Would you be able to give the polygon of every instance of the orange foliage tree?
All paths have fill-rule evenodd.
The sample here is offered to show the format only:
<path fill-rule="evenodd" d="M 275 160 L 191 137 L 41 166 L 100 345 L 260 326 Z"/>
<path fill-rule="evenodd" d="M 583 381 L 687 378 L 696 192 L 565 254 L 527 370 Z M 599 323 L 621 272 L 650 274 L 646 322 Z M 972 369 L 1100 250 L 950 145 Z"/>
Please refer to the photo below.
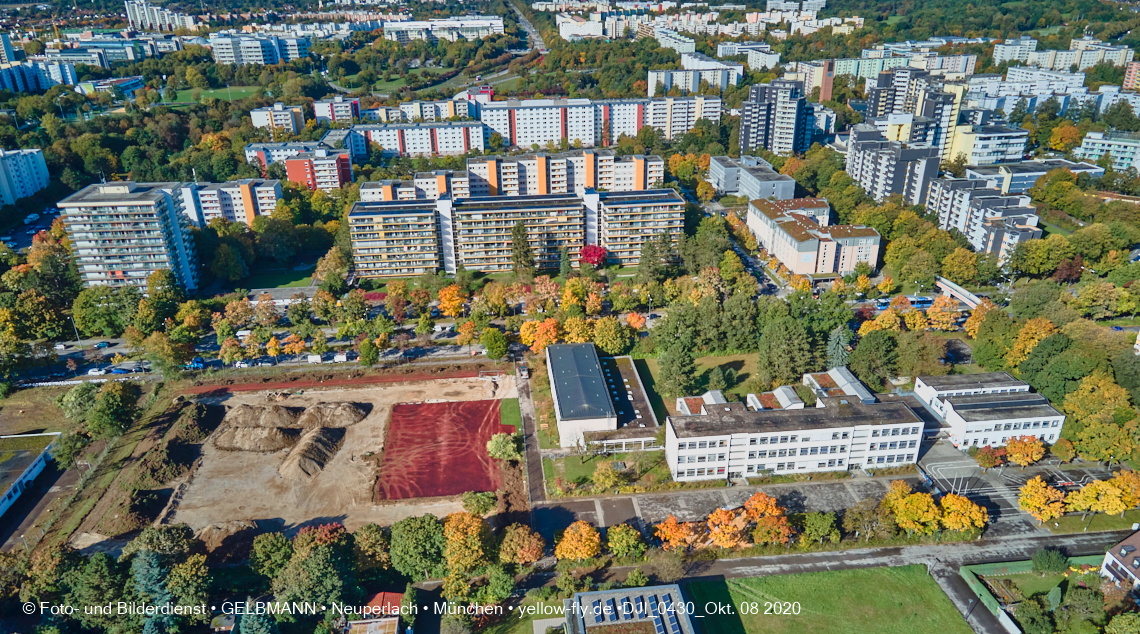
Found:
<path fill-rule="evenodd" d="M 555 549 L 555 556 L 559 559 L 574 559 L 579 561 L 597 556 L 601 549 L 601 538 L 596 528 L 582 520 L 578 520 L 570 525 L 564 532 Z"/>
<path fill-rule="evenodd" d="M 942 331 L 955 330 L 955 323 L 960 316 L 960 312 L 956 310 L 958 301 L 947 295 L 940 295 L 933 303 L 926 313 L 931 328 Z"/>
<path fill-rule="evenodd" d="M 631 312 L 626 315 L 626 320 L 628 325 L 635 330 L 639 330 L 645 326 L 646 318 L 639 313 Z"/>
<path fill-rule="evenodd" d="M 1064 512 L 1065 493 L 1045 483 L 1040 476 L 1036 476 L 1020 488 L 1019 501 L 1019 508 L 1025 511 L 1040 522 L 1047 521 L 1061 516 Z"/>
<path fill-rule="evenodd" d="M 1015 464 L 1019 465 L 1023 468 L 1038 461 L 1044 456 L 1045 452 L 1044 444 L 1039 438 L 1029 435 L 1024 435 L 1019 437 L 1008 439 L 1005 446 L 1008 459 Z"/>
<path fill-rule="evenodd" d="M 458 512 L 448 515 L 444 520 L 443 525 L 445 541 L 444 555 L 449 571 L 467 574 L 488 562 L 487 552 L 489 543 L 490 532 L 486 523 L 482 518 L 466 512 Z"/>
<path fill-rule="evenodd" d="M 532 352 L 539 354 L 543 352 L 547 346 L 556 343 L 559 337 L 559 323 L 553 318 L 548 318 L 542 321 L 535 320 L 524 322 L 520 329 L 520 339 L 524 344 L 529 346 Z"/>
<path fill-rule="evenodd" d="M 462 315 L 464 304 L 467 298 L 467 294 L 461 290 L 458 284 L 453 284 L 440 289 L 438 294 L 439 308 L 443 315 L 454 318 Z"/>
<path fill-rule="evenodd" d="M 964 329 L 969 337 L 973 339 L 977 337 L 977 333 L 989 312 L 997 307 L 989 298 L 982 298 L 981 303 L 974 309 L 964 325 Z"/>
<path fill-rule="evenodd" d="M 792 529 L 785 515 L 785 509 L 777 504 L 775 498 L 763 492 L 757 492 L 744 503 L 744 510 L 747 518 L 756 523 L 753 532 L 753 539 L 756 544 L 787 544 L 792 536 Z"/>
<path fill-rule="evenodd" d="M 524 525 L 515 523 L 505 528 L 499 551 L 500 562 L 524 565 L 536 562 L 544 556 L 545 542 L 541 535 Z"/>
<path fill-rule="evenodd" d="M 732 511 L 721 508 L 712 512 L 707 519 L 708 532 L 713 544 L 721 548 L 734 548 L 744 543 L 744 530 L 745 522 Z"/>

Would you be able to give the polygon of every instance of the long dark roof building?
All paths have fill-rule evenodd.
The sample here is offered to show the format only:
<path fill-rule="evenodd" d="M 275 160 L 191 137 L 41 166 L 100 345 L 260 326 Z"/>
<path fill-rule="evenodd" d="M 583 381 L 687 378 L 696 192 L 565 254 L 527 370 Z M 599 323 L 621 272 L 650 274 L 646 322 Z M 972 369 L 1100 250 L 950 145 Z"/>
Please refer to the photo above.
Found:
<path fill-rule="evenodd" d="M 616 417 L 616 411 L 608 396 L 605 379 L 593 343 L 550 345 L 546 350 L 552 372 L 550 379 L 554 388 L 559 420 L 593 419 Z"/>

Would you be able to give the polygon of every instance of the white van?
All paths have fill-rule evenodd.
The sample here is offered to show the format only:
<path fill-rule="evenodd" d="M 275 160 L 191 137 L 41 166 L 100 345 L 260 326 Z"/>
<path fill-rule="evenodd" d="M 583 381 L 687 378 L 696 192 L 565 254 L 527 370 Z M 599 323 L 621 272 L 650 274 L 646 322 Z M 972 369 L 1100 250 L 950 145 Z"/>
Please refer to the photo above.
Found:
<path fill-rule="evenodd" d="M 347 353 L 336 353 L 333 359 L 334 363 L 344 363 L 348 361 Z"/>
<path fill-rule="evenodd" d="M 240 339 L 244 339 L 252 334 L 252 330 L 240 330 L 235 333 L 236 337 Z"/>
<path fill-rule="evenodd" d="M 307 355 L 307 362 L 311 364 L 318 364 L 322 363 L 322 359 L 321 355 Z"/>

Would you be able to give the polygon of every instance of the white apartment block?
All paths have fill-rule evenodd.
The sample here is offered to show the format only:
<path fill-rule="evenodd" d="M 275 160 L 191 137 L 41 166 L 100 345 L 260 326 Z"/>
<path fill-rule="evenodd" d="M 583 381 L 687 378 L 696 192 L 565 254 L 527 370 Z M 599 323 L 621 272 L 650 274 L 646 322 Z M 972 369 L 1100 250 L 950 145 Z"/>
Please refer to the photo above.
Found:
<path fill-rule="evenodd" d="M 1038 41 L 1028 36 L 1023 36 L 1019 39 L 1010 39 L 995 44 L 993 57 L 995 66 L 1008 61 L 1015 61 L 1027 63 L 1030 54 L 1037 50 Z"/>
<path fill-rule="evenodd" d="M 425 102 L 414 101 L 400 104 L 400 110 L 405 120 L 410 121 L 422 121 L 426 122 L 443 121 L 458 118 L 466 119 L 471 118 L 474 107 L 471 103 L 465 100 L 446 100 L 448 101 Z"/>
<path fill-rule="evenodd" d="M 725 63 L 698 53 L 687 53 L 682 55 L 682 70 L 652 70 L 648 72 L 648 87 L 647 92 L 649 97 L 663 96 L 674 88 L 687 92 L 697 92 L 702 81 L 709 86 L 723 91 L 731 85 L 738 85 L 744 73 L 743 64 Z"/>
<path fill-rule="evenodd" d="M 171 11 L 160 6 L 150 4 L 144 0 L 126 0 L 124 4 L 129 24 L 132 30 L 145 31 L 170 31 L 181 29 L 196 31 L 198 26 L 194 17 L 189 15 Z"/>
<path fill-rule="evenodd" d="M 1003 372 L 970 375 L 920 376 L 915 378 L 915 395 L 941 417 L 949 429 L 950 441 L 958 448 L 993 446 L 1004 446 L 1009 439 L 1032 435 L 1051 445 L 1060 437 L 1066 415 L 1053 408 L 1043 396 L 1029 392 L 1029 385 Z"/>
<path fill-rule="evenodd" d="M 257 128 L 283 129 L 292 134 L 298 134 L 304 127 L 304 116 L 302 106 L 287 106 L 281 102 L 277 102 L 272 106 L 268 106 L 251 110 L 250 113 L 253 126 Z"/>
<path fill-rule="evenodd" d="M 460 39 L 471 40 L 483 39 L 490 36 L 504 33 L 504 24 L 501 16 L 489 16 L 469 15 L 461 18 L 447 19 L 437 19 L 425 21 L 389 21 L 383 23 L 384 39 L 405 44 L 414 41 L 434 42 L 440 40 L 454 42 Z"/>
<path fill-rule="evenodd" d="M 208 47 L 212 50 L 215 63 L 241 65 L 272 65 L 281 62 L 288 62 L 309 56 L 310 42 L 308 38 L 285 38 L 273 36 L 235 36 L 233 37 L 216 37 L 208 40 Z"/>
<path fill-rule="evenodd" d="M 322 139 L 328 146 L 341 139 L 353 158 L 367 156 L 373 145 L 381 147 L 385 156 L 450 156 L 484 152 L 486 131 L 480 122 L 441 122 L 372 124 L 357 124 L 348 129 L 332 130 Z"/>
<path fill-rule="evenodd" d="M 655 31 L 655 38 L 660 46 L 672 49 L 680 53 L 695 53 L 695 42 L 692 38 L 684 37 L 669 29 L 657 28 Z"/>
<path fill-rule="evenodd" d="M 5 150 L 0 149 L 0 204 L 11 205 L 44 189 L 48 186 L 49 177 L 43 152 L 39 149 Z"/>
<path fill-rule="evenodd" d="M 581 150 L 550 155 L 542 153 L 526 155 L 468 158 L 466 167 L 470 177 L 471 195 L 476 196 L 521 196 L 570 193 L 582 196 L 588 188 L 612 192 L 639 191 L 664 182 L 664 162 L 661 157 L 639 155 L 618 157 L 610 150 Z"/>
<path fill-rule="evenodd" d="M 1125 171 L 1134 167 L 1140 169 L 1140 134 L 1121 132 L 1098 132 L 1090 131 L 1085 136 L 1080 147 L 1074 150 L 1074 155 L 1078 158 L 1095 162 L 1107 153 L 1111 156 L 1113 171 Z"/>
<path fill-rule="evenodd" d="M 358 276 L 371 278 L 416 276 L 425 273 L 433 273 L 442 268 L 442 255 L 439 239 L 439 227 L 436 205 L 429 201 L 407 201 L 396 204 L 363 200 L 353 205 L 348 218 L 355 272 Z"/>
<path fill-rule="evenodd" d="M 1066 169 L 1077 175 L 1084 174 L 1095 180 L 1103 177 L 1105 173 L 1104 169 L 1094 164 L 1086 162 L 1077 163 L 1063 159 L 1034 159 L 1026 161 L 987 166 L 967 166 L 965 174 L 965 179 L 985 181 L 987 187 L 996 188 L 1003 194 L 1022 194 L 1028 192 L 1036 183 L 1039 178 L 1056 169 Z"/>
<path fill-rule="evenodd" d="M 379 106 L 363 111 L 361 115 L 362 120 L 369 121 L 376 121 L 386 123 L 396 123 L 404 121 L 404 115 L 400 108 Z"/>
<path fill-rule="evenodd" d="M 721 194 L 742 196 L 750 200 L 764 199 L 787 200 L 794 198 L 796 183 L 792 177 L 777 173 L 768 162 L 759 157 L 744 155 L 738 159 L 722 156 L 711 157 L 708 175 L 709 183 Z"/>
<path fill-rule="evenodd" d="M 159 270 L 170 270 L 186 291 L 194 291 L 198 284 L 198 259 L 194 242 L 189 230 L 189 218 L 183 213 L 178 198 L 182 183 L 138 183 L 127 181 L 90 185 L 58 203 L 79 273 L 86 287 L 103 285 L 145 287 L 148 276 Z"/>
<path fill-rule="evenodd" d="M 1029 91 L 1035 93 L 1056 93 L 1078 91 L 1084 88 L 1085 78 L 1085 72 L 1070 72 L 1067 68 L 1055 70 L 1042 68 L 1015 66 L 1008 69 L 1005 78 L 1005 82 L 1018 83 L 1025 82 L 1030 84 Z M 971 85 L 975 81 L 971 79 Z"/>
<path fill-rule="evenodd" d="M 1133 60 L 1134 52 L 1130 47 L 1109 45 L 1089 36 L 1083 38 L 1070 40 L 1070 49 L 1066 51 L 1052 50 L 1033 51 L 1028 56 L 1027 65 L 1058 70 L 1067 70 L 1074 66 L 1083 71 L 1101 63 L 1107 63 L 1122 67 Z"/>
<path fill-rule="evenodd" d="M 15 92 L 26 92 L 45 91 L 56 85 L 74 85 L 78 82 L 74 64 L 66 62 L 32 61 L 7 64 L 0 64 L 0 89 Z"/>
<path fill-rule="evenodd" d="M 938 215 L 940 227 L 947 230 L 956 229 L 963 233 L 977 252 L 995 254 L 1002 263 L 1006 262 L 1020 242 L 1042 237 L 1042 230 L 1038 227 L 1039 219 L 1028 195 L 1003 195 L 1000 190 L 990 187 L 988 181 L 946 177 L 932 180 L 926 202 L 927 213 Z"/>
<path fill-rule="evenodd" d="M 789 155 L 805 151 L 811 146 L 808 125 L 808 102 L 805 95 L 803 82 L 780 79 L 766 84 L 756 84 L 750 87 L 748 99 L 742 103 L 739 145 L 742 153 L 752 153 L 764 149 L 782 155 Z"/>
<path fill-rule="evenodd" d="M 990 165 L 1006 162 L 1021 161 L 1024 157 L 1028 136 L 1028 131 L 1019 127 L 1012 127 L 996 125 L 960 125 L 955 127 L 948 156 L 955 158 L 960 155 L 964 156 L 968 165 Z"/>
<path fill-rule="evenodd" d="M 557 144 L 564 139 L 569 143 L 580 142 L 581 146 L 590 147 L 601 144 L 595 136 L 594 105 L 589 99 L 536 99 L 520 101 L 514 100 L 490 102 L 479 107 L 480 119 L 492 132 L 500 134 L 505 145 L 526 148 L 537 146 L 541 147 L 549 143 Z"/>
<path fill-rule="evenodd" d="M 598 242 L 608 250 L 608 260 L 617 262 L 624 266 L 633 266 L 639 263 L 642 248 L 646 242 L 657 239 L 664 232 L 678 237 L 684 231 L 684 200 L 671 188 L 650 190 L 586 194 L 585 199 L 588 209 L 595 199 L 597 206 L 596 217 L 600 220 L 597 232 Z M 589 244 L 593 236 L 587 214 L 586 240 Z"/>
<path fill-rule="evenodd" d="M 283 194 L 280 180 L 252 179 L 242 179 L 224 183 L 208 184 L 187 183 L 182 186 L 180 195 L 182 210 L 196 226 L 201 227 L 206 225 L 215 218 L 222 218 L 230 222 L 242 222 L 250 227 L 258 216 L 270 216 Z"/>
<path fill-rule="evenodd" d="M 273 163 L 280 162 L 304 152 L 311 152 L 328 146 L 321 142 L 273 142 L 271 143 L 250 143 L 245 148 L 245 158 L 248 163 L 259 165 L 263 170 Z"/>
<path fill-rule="evenodd" d="M 666 421 L 665 455 L 674 480 L 681 482 L 718 479 L 727 480 L 797 472 L 843 471 L 861 468 L 890 467 L 916 463 L 924 421 L 902 402 L 866 404 L 851 396 L 819 398 L 816 408 L 751 410 L 743 403 L 702 404 L 697 414 L 670 416 Z"/>
<path fill-rule="evenodd" d="M 332 98 L 313 102 L 314 115 L 318 123 L 324 122 L 339 123 L 343 122 L 350 123 L 360 118 L 360 104 L 358 98 L 346 98 L 342 95 L 337 95 Z"/>
<path fill-rule="evenodd" d="M 877 201 L 882 201 L 892 194 L 900 194 L 909 204 L 924 204 L 930 180 L 938 174 L 940 162 L 940 153 L 937 147 L 906 147 L 898 141 L 887 141 L 879 130 L 867 124 L 859 124 L 852 129 L 845 165 L 846 172 L 860 184 L 868 195 Z"/>
<path fill-rule="evenodd" d="M 775 201 L 767 200 L 754 200 L 749 204 L 746 224 L 763 246 L 795 275 L 835 277 L 831 274 L 845 275 L 853 271 L 859 262 L 865 262 L 877 270 L 880 234 L 872 228 L 855 225 L 828 225 L 829 203 L 822 199 L 792 199 Z"/>
<path fill-rule="evenodd" d="M 1132 91 L 1123 91 L 1119 86 L 1102 85 L 1094 95 L 1100 98 L 1099 109 L 1102 113 L 1106 111 L 1118 102 L 1123 101 L 1128 102 L 1134 113 L 1140 108 L 1140 93 Z"/>

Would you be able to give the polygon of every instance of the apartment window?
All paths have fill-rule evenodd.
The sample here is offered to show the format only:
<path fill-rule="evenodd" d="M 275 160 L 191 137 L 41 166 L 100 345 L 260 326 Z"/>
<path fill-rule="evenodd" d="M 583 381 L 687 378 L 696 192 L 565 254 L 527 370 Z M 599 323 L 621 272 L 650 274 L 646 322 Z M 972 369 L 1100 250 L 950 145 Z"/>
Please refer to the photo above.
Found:
<path fill-rule="evenodd" d="M 756 438 L 750 438 L 749 446 L 754 446 L 758 444 L 758 439 Z"/>
<path fill-rule="evenodd" d="M 808 455 L 808 448 L 801 448 L 800 451 L 799 455 Z"/>
<path fill-rule="evenodd" d="M 782 445 L 783 444 L 788 442 L 788 436 L 781 436 L 779 441 Z"/>
<path fill-rule="evenodd" d="M 880 436 L 880 430 L 874 429 L 876 430 L 872 430 L 872 437 L 876 437 Z"/>

